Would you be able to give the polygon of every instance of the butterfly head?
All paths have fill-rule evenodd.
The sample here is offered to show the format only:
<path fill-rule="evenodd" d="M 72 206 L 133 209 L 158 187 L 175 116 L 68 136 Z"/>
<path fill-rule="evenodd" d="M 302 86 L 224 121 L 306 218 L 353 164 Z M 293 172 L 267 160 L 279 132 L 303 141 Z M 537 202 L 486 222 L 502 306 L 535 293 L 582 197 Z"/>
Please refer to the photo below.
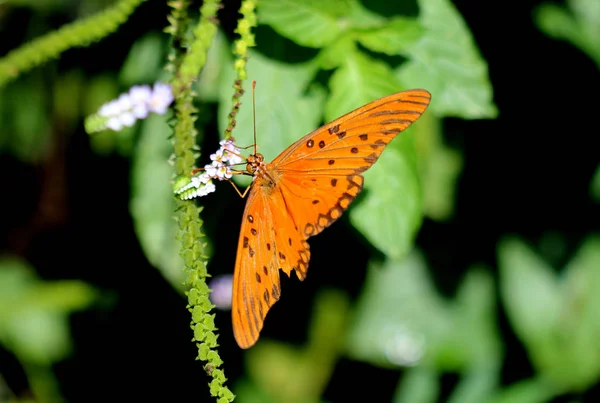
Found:
<path fill-rule="evenodd" d="M 264 163 L 264 157 L 261 153 L 256 153 L 249 156 L 248 155 L 246 169 L 249 174 L 254 175 Z"/>

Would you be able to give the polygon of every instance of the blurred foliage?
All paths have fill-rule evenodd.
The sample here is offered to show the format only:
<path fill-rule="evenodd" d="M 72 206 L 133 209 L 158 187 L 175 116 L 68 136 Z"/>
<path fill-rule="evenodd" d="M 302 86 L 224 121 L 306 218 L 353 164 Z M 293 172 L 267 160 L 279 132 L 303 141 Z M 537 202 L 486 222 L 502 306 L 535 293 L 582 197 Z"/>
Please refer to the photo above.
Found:
<path fill-rule="evenodd" d="M 253 144 L 253 113 L 247 79 L 240 109 L 232 119 L 232 97 L 242 94 L 235 78 L 245 75 L 256 82 L 256 126 L 259 151 L 269 160 L 314 128 L 376 98 L 408 88 L 424 87 L 433 94 L 431 107 L 415 125 L 392 142 L 376 165 L 365 174 L 365 188 L 348 213 L 347 221 L 370 249 L 367 279 L 355 304 L 340 290 L 320 291 L 315 299 L 306 343 L 300 346 L 265 338 L 245 354 L 245 371 L 234 383 L 236 396 L 243 402 L 321 402 L 341 358 L 356 361 L 399 374 L 393 402 L 428 403 L 444 399 L 449 402 L 534 403 L 589 390 L 600 381 L 600 296 L 600 237 L 591 233 L 561 271 L 552 267 L 568 249 L 560 232 L 546 234 L 536 249 L 519 236 L 506 237 L 497 246 L 498 276 L 491 267 L 476 264 L 466 271 L 453 296 L 443 295 L 436 287 L 436 267 L 413 242 L 424 220 L 450 222 L 455 214 L 457 187 L 464 166 L 463 150 L 448 142 L 444 132 L 444 118 L 495 119 L 498 115 L 486 64 L 465 21 L 450 0 L 416 0 L 416 13 L 405 3 L 406 15 L 381 15 L 357 0 L 260 0 L 257 9 L 260 27 L 257 47 L 251 50 L 252 23 L 233 33 L 226 23 L 217 31 L 206 54 L 209 36 L 191 11 L 178 20 L 182 43 L 170 44 L 157 30 L 135 39 L 118 69 L 83 72 L 72 66 L 62 71 L 52 64 L 51 86 L 43 65 L 72 47 L 86 46 L 116 30 L 142 0 L 114 2 L 113 14 L 88 15 L 101 9 L 102 1 L 19 1 L 3 2 L 49 12 L 80 6 L 73 15 L 82 20 L 11 52 L 0 61 L 0 151 L 34 167 L 51 157 L 55 135 L 69 136 L 81 128 L 81 120 L 131 85 L 169 79 L 175 70 L 164 69 L 165 59 L 178 46 L 196 51 L 193 60 L 169 59 L 173 64 L 188 62 L 180 89 L 187 102 L 173 115 L 152 118 L 118 133 L 107 131 L 89 136 L 89 148 L 105 159 L 116 154 L 130 162 L 129 209 L 143 255 L 179 293 L 208 274 L 203 262 L 219 239 L 204 238 L 196 204 L 177 204 L 171 193 L 173 170 L 188 170 L 203 147 L 187 146 L 178 162 L 171 156 L 174 127 L 189 142 L 212 143 L 235 122 L 234 136 L 241 147 Z M 79 281 L 42 281 L 23 258 L 0 259 L 0 344 L 18 358 L 39 401 L 61 401 L 60 390 L 51 366 L 72 353 L 68 314 L 86 308 L 97 296 L 93 288 Z M 597 0 L 566 0 L 566 7 L 545 3 L 536 10 L 535 23 L 549 36 L 573 43 L 600 66 L 600 11 Z M 501 309 L 531 362 L 533 375 L 504 386 L 501 377 L 505 348 L 497 314 Z M 200 300 L 208 286 L 188 293 L 195 341 L 225 346 L 224 336 L 218 342 L 214 315 L 206 314 L 213 306 Z M 199 357 L 219 364 L 204 369 L 224 383 L 223 362 L 216 351 L 199 347 Z M 588 186 L 591 199 L 600 202 L 600 166 Z M 449 393 L 443 390 L 447 374 L 458 379 Z M 186 274 L 180 252 L 186 263 L 200 266 L 200 271 Z M 245 186 L 250 180 L 240 175 L 234 179 Z M 204 209 L 203 216 L 213 219 L 217 214 Z M 189 230 L 177 238 L 178 225 Z M 180 242 L 196 247 L 180 251 Z M 190 2 L 171 2 L 185 9 Z M 365 388 L 378 388 L 370 378 Z M 235 42 L 241 32 L 247 41 Z"/>
<path fill-rule="evenodd" d="M 600 8 L 597 0 L 566 0 L 567 7 L 562 7 L 555 4 L 547 3 L 542 4 L 536 9 L 535 16 L 535 22 L 542 31 L 553 38 L 567 41 L 583 51 L 600 67 Z"/>
<path fill-rule="evenodd" d="M 40 280 L 35 274 L 33 269 L 24 261 L 18 258 L 2 257 L 0 261 L 0 343 L 15 355 L 25 370 L 34 395 L 41 401 L 58 401 L 60 394 L 52 369 L 52 364 L 71 354 L 71 340 L 68 322 L 68 317 L 71 312 L 85 309 L 96 297 L 96 291 L 84 282 L 67 280 L 50 282 Z"/>

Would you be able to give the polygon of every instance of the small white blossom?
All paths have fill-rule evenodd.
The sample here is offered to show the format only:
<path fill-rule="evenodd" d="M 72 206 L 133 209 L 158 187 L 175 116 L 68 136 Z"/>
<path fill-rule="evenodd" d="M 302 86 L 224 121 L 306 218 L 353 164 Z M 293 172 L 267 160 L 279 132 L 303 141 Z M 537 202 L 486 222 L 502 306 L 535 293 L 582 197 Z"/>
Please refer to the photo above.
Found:
<path fill-rule="evenodd" d="M 217 178 L 221 180 L 228 179 L 232 177 L 234 175 L 232 175 L 230 167 L 226 165 L 222 165 L 217 168 Z"/>
<path fill-rule="evenodd" d="M 126 127 L 130 127 L 134 124 L 136 120 L 135 116 L 131 113 L 130 112 L 126 112 L 121 114 L 118 118 L 122 125 Z"/>
<path fill-rule="evenodd" d="M 106 123 L 106 127 L 114 131 L 119 131 L 121 130 L 123 126 L 119 119 L 115 117 L 110 117 Z"/>
<path fill-rule="evenodd" d="M 164 114 L 169 106 L 173 100 L 173 96 L 171 88 L 169 85 L 159 82 L 157 82 L 154 86 L 151 96 L 148 103 L 149 111 L 160 114 Z"/>
<path fill-rule="evenodd" d="M 224 151 L 221 147 L 216 153 L 210 155 L 210 158 L 213 162 L 213 164 L 216 163 L 220 165 L 225 163 L 227 160 L 224 155 Z"/>
<path fill-rule="evenodd" d="M 164 114 L 173 100 L 173 94 L 170 86 L 163 83 L 157 82 L 153 89 L 147 85 L 142 85 L 134 86 L 126 93 L 121 94 L 116 100 L 109 101 L 99 108 L 98 115 L 108 119 L 97 129 L 92 129 L 94 132 L 108 128 L 115 131 L 119 131 L 124 127 L 132 126 L 136 120 L 145 118 L 152 112 L 160 114 Z"/>
<path fill-rule="evenodd" d="M 205 171 L 207 176 L 211 178 L 216 177 L 217 175 L 217 166 L 210 164 L 206 165 L 205 166 Z"/>

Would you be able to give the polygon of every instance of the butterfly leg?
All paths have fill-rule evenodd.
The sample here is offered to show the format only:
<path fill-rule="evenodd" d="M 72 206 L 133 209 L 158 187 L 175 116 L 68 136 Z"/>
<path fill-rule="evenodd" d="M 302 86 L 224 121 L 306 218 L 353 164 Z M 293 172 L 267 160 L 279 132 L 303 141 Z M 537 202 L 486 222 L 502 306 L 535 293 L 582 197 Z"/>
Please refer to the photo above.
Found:
<path fill-rule="evenodd" d="M 240 191 L 238 187 L 236 186 L 234 182 L 229 179 L 227 181 L 231 184 L 238 194 L 242 199 L 246 196 L 251 187 L 251 185 L 250 185 L 245 189 L 243 193 L 241 192 Z"/>

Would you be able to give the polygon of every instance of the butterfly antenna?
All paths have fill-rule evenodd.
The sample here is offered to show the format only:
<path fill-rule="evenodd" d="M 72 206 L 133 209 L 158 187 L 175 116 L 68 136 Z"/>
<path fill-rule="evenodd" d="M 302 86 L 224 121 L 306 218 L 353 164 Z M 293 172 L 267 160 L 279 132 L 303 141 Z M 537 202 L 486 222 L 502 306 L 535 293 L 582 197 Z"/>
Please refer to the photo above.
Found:
<path fill-rule="evenodd" d="M 255 94 L 256 80 L 253 80 L 252 85 L 252 96 L 253 116 L 254 142 L 253 140 L 254 146 L 254 154 L 258 153 L 257 152 L 256 130 L 256 115 L 255 98 Z"/>

